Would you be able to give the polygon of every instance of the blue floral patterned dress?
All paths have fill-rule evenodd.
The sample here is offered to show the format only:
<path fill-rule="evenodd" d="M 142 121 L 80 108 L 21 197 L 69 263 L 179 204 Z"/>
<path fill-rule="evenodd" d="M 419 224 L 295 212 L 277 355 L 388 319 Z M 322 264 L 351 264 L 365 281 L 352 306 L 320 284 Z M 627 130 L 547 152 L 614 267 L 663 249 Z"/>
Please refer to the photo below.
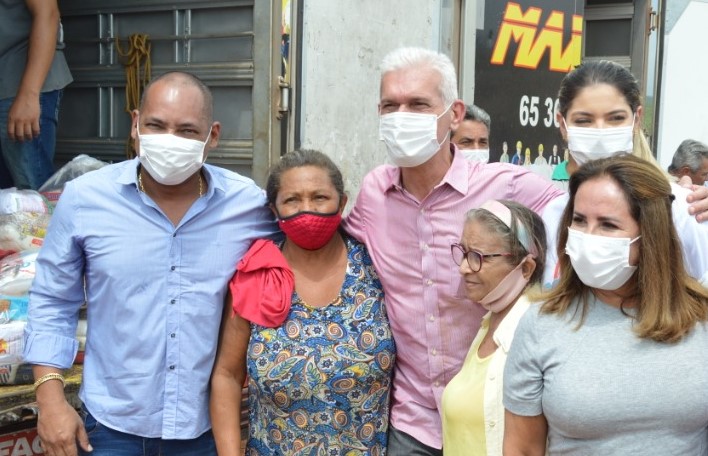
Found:
<path fill-rule="evenodd" d="M 247 448 L 247 455 L 318 455 L 326 456 L 385 455 L 389 414 L 389 392 L 395 355 L 395 347 L 384 305 L 384 295 L 382 287 L 365 247 L 354 239 L 344 236 L 349 258 L 343 286 L 337 299 L 324 308 L 307 307 L 295 291 L 288 317 L 280 327 L 274 329 L 252 324 L 248 355 L 250 433 Z"/>

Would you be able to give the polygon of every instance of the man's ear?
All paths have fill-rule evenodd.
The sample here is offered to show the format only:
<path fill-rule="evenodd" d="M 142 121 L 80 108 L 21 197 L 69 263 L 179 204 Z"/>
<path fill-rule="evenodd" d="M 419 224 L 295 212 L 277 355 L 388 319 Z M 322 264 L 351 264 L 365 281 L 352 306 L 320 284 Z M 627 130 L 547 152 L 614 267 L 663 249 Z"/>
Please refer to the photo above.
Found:
<path fill-rule="evenodd" d="M 692 173 L 691 169 L 687 166 L 683 166 L 677 170 L 677 173 L 679 177 L 685 176 L 689 176 L 690 177 Z"/>
<path fill-rule="evenodd" d="M 453 117 L 450 128 L 453 131 L 457 130 L 464 118 L 466 108 L 464 103 L 461 100 L 457 99 L 452 104 L 450 109 L 453 115 Z"/>
<path fill-rule="evenodd" d="M 220 126 L 221 128 L 220 122 L 216 121 L 212 123 L 210 135 L 207 142 L 210 148 L 214 148 L 218 146 L 218 142 L 220 135 Z"/>
<path fill-rule="evenodd" d="M 130 135 L 133 140 L 137 139 L 138 133 L 139 111 L 135 109 L 131 111 L 131 126 Z"/>

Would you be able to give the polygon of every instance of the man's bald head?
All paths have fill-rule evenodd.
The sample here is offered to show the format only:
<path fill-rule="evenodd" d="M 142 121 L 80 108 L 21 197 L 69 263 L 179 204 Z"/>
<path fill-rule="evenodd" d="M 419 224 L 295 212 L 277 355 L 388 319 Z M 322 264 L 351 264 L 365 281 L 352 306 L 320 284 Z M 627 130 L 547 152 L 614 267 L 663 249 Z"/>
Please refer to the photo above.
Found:
<path fill-rule="evenodd" d="M 210 90 L 206 84 L 197 77 L 189 73 L 178 71 L 173 71 L 162 74 L 154 79 L 146 86 L 141 98 L 140 109 L 142 112 L 145 101 L 150 90 L 154 85 L 166 83 L 170 84 L 194 87 L 198 89 L 202 95 L 203 109 L 203 114 L 208 124 L 213 123 L 213 98 Z"/>

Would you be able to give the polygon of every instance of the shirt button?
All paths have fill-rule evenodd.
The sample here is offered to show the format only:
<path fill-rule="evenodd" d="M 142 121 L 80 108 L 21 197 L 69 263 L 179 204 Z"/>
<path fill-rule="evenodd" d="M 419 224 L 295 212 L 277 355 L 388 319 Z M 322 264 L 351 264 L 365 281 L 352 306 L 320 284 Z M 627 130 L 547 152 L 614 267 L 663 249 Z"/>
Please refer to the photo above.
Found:
<path fill-rule="evenodd" d="M 171 266 L 171 271 L 174 271 L 176 268 L 176 266 Z"/>
<path fill-rule="evenodd" d="M 176 336 L 176 334 L 175 333 L 171 333 L 170 336 L 171 338 L 175 338 Z"/>
<path fill-rule="evenodd" d="M 435 381 L 434 384 L 435 387 L 439 387 L 440 386 L 440 382 L 439 381 Z"/>
<path fill-rule="evenodd" d="M 423 250 L 425 251 L 429 250 L 429 245 L 427 244 L 423 244 Z"/>
<path fill-rule="evenodd" d="M 170 370 L 174 370 L 175 368 L 175 366 L 174 365 L 170 365 L 169 368 Z"/>
<path fill-rule="evenodd" d="M 432 286 L 433 284 L 433 283 L 432 279 L 427 279 L 426 283 L 428 286 Z"/>
<path fill-rule="evenodd" d="M 431 315 L 429 318 L 430 323 L 431 322 L 434 322 L 435 321 L 435 317 Z"/>
<path fill-rule="evenodd" d="M 174 300 L 173 298 L 170 302 L 170 304 L 175 304 L 176 302 L 175 298 Z"/>
<path fill-rule="evenodd" d="M 491 428 L 495 427 L 495 423 L 494 421 L 490 421 L 492 422 L 488 422 L 490 423 L 488 424 L 490 428 Z"/>
<path fill-rule="evenodd" d="M 432 355 L 435 356 L 437 355 L 437 351 L 434 347 L 431 351 Z"/>

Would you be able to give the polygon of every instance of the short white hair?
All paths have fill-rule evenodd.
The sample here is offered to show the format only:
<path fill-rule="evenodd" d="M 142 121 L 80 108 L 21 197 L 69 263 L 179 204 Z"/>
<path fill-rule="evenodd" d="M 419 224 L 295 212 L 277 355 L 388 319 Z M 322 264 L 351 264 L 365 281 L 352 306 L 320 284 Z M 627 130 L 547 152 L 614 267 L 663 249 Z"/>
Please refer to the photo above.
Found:
<path fill-rule="evenodd" d="M 424 48 L 412 47 L 403 47 L 395 50 L 386 55 L 382 61 L 380 68 L 382 77 L 387 73 L 392 71 L 414 67 L 426 66 L 438 72 L 441 76 L 441 80 L 439 90 L 443 102 L 446 106 L 458 99 L 457 78 L 455 68 L 449 57 L 444 54 Z"/>

